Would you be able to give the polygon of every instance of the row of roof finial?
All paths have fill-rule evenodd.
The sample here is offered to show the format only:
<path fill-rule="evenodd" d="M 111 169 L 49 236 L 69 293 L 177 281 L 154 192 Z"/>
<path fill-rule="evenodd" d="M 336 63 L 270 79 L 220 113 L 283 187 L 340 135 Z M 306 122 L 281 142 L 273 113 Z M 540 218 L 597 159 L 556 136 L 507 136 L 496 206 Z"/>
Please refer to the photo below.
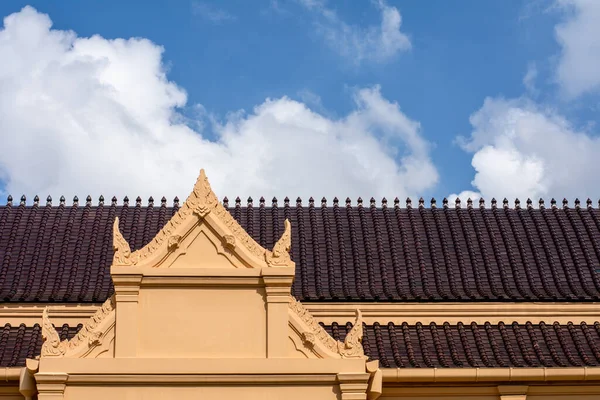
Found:
<path fill-rule="evenodd" d="M 430 208 L 437 208 L 437 202 L 435 198 L 430 199 Z M 521 201 L 517 198 L 514 202 L 514 208 L 517 209 L 521 208 Z M 479 208 L 485 208 L 485 200 L 482 198 L 478 199 Z M 388 200 L 384 197 L 380 203 L 381 207 L 388 207 Z M 498 201 L 492 197 L 491 204 L 492 209 L 498 207 Z M 425 200 L 421 197 L 418 201 L 418 207 L 421 208 L 425 206 Z M 412 208 L 412 200 L 408 197 L 405 202 L 407 208 Z M 473 208 L 473 201 L 470 198 L 466 200 L 467 208 Z M 538 202 L 538 208 L 545 208 L 545 203 L 541 197 Z M 502 202 L 503 208 L 509 208 L 509 202 L 505 197 Z M 455 202 L 455 208 L 461 208 L 461 202 L 460 198 L 456 198 Z M 533 201 L 527 198 L 526 203 L 527 208 L 533 208 Z M 442 201 L 443 208 L 447 208 L 449 203 L 449 199 L 445 198 Z M 92 197 L 88 195 L 85 200 L 87 206 L 92 204 Z M 176 196 L 173 200 L 173 206 L 179 206 L 180 199 Z M 223 197 L 223 206 L 229 207 L 229 198 Z M 103 205 L 106 199 L 101 195 L 98 200 L 98 205 Z M 371 207 L 376 207 L 376 201 L 372 196 L 369 202 Z M 7 199 L 7 205 L 13 205 L 13 198 L 10 194 Z M 266 202 L 265 197 L 260 197 L 259 202 L 260 206 L 264 206 Z M 585 203 L 588 208 L 592 207 L 593 201 L 588 198 Z M 26 195 L 20 197 L 20 204 L 26 205 Z M 52 205 L 52 196 L 46 197 L 46 205 Z M 166 206 L 168 200 L 163 196 L 161 199 L 161 206 Z M 150 196 L 147 202 L 149 206 L 154 205 L 154 198 Z M 248 196 L 247 203 L 248 207 L 253 205 L 253 198 Z M 400 200 L 397 196 L 393 202 L 395 207 L 399 207 Z M 552 208 L 556 208 L 557 202 L 553 197 L 550 202 Z M 563 208 L 568 208 L 568 200 L 563 198 L 562 203 Z M 576 208 L 581 207 L 581 201 L 576 198 L 574 202 Z M 309 197 L 309 206 L 314 206 L 315 202 L 314 197 Z M 138 196 L 135 200 L 136 205 L 142 205 L 142 199 Z M 74 206 L 79 204 L 79 198 L 74 195 L 73 202 Z M 235 206 L 241 206 L 241 200 L 239 196 L 235 200 Z M 324 196 L 321 200 L 321 206 L 327 206 L 327 200 Z M 357 200 L 357 206 L 363 206 L 363 200 L 360 196 Z M 114 195 L 111 200 L 111 205 L 116 205 L 118 200 Z M 61 196 L 59 200 L 60 204 L 66 204 L 65 196 Z M 296 206 L 302 205 L 302 200 L 299 196 L 296 200 Z M 334 196 L 333 203 L 334 206 L 339 205 L 339 199 Z M 34 204 L 39 204 L 40 198 L 36 195 L 33 200 Z M 273 197 L 272 202 L 272 206 L 277 206 L 278 202 L 277 198 Z M 350 198 L 346 198 L 345 205 L 349 207 L 352 203 Z M 284 197 L 284 205 L 289 205 L 291 199 Z M 129 199 L 126 195 L 123 200 L 123 204 L 129 204 Z M 600 209 L 600 200 L 598 200 L 598 206 Z"/>

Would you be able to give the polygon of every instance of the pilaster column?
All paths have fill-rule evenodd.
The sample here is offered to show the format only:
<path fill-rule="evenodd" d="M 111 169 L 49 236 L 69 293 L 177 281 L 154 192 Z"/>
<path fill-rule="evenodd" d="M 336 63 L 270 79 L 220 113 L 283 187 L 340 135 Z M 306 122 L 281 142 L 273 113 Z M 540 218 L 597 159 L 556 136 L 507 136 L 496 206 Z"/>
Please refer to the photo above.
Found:
<path fill-rule="evenodd" d="M 498 385 L 498 391 L 500 395 L 500 400 L 526 400 L 527 396 L 528 386 L 522 385 Z"/>
<path fill-rule="evenodd" d="M 265 286 L 267 309 L 267 358 L 280 358 L 288 356 L 287 340 L 288 336 L 288 310 L 292 285 L 295 272 L 293 268 L 281 267 L 282 268 L 273 267 L 269 268 L 263 268 L 262 275 Z"/>
<path fill-rule="evenodd" d="M 138 306 L 139 294 L 142 277 L 142 273 L 115 273 L 111 270 L 115 291 L 116 312 L 115 333 L 115 357 L 135 357 L 137 353 L 138 325 Z"/>
<path fill-rule="evenodd" d="M 35 373 L 35 379 L 37 383 L 37 389 L 38 393 L 37 396 L 38 400 L 60 400 L 64 399 L 64 394 L 68 377 L 68 374 L 64 373 Z"/>
<path fill-rule="evenodd" d="M 341 393 L 341 400 L 367 400 L 367 392 L 370 375 L 369 373 L 339 373 L 337 376 Z"/>

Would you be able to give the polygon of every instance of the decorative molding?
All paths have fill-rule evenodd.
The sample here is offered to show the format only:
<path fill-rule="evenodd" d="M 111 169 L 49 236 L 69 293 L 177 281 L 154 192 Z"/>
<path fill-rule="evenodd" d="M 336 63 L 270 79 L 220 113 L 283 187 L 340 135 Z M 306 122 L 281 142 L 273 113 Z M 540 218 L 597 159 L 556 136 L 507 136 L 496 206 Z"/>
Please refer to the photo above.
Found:
<path fill-rule="evenodd" d="M 45 307 L 42 318 L 42 336 L 44 340 L 41 351 L 41 358 L 61 357 L 76 358 L 91 356 L 96 357 L 107 351 L 114 340 L 115 308 L 115 299 L 114 296 L 106 301 L 88 320 L 75 336 L 72 339 L 60 341 L 60 338 L 54 326 L 51 322 L 48 316 L 48 307 Z"/>
<path fill-rule="evenodd" d="M 460 322 L 468 324 L 474 322 L 481 324 L 488 322 L 495 324 L 499 322 L 511 323 L 514 321 L 520 324 L 531 322 L 535 324 L 540 322 L 553 323 L 584 322 L 591 324 L 600 320 L 600 303 L 494 303 L 490 302 L 482 303 L 396 303 L 383 302 L 371 303 L 351 303 L 309 302 L 302 305 L 320 322 L 329 325 L 333 322 L 342 323 L 354 320 L 355 309 L 360 309 L 365 323 L 370 326 L 376 322 L 382 324 L 393 323 L 399 325 L 404 322 L 413 325 L 419 322 L 426 325 L 432 322 L 439 324 L 446 322 L 453 324 Z"/>
<path fill-rule="evenodd" d="M 255 260 L 253 264 L 257 266 L 264 262 L 266 266 L 283 266 L 294 267 L 288 252 L 291 245 L 291 229 L 289 221 L 286 221 L 284 233 L 275 246 L 272 252 L 261 247 L 241 226 L 221 204 L 212 190 L 209 182 L 202 168 L 192 192 L 178 211 L 150 242 L 142 248 L 133 252 L 121 233 L 117 217 L 113 226 L 113 244 L 115 252 L 113 259 L 113 266 L 138 266 L 154 256 L 161 248 L 166 247 L 164 253 L 165 257 L 178 247 L 180 243 L 197 224 L 198 220 L 204 220 L 208 223 L 212 222 L 221 225 L 220 231 L 224 231 L 221 237 L 224 242 L 224 246 L 230 250 L 236 249 L 239 242 Z M 153 262 L 154 266 L 159 266 L 160 262 Z"/>
<path fill-rule="evenodd" d="M 356 319 L 352 329 L 347 335 L 344 342 L 337 341 L 326 332 L 324 328 L 320 325 L 303 305 L 292 296 L 290 296 L 289 309 L 310 329 L 301 333 L 301 338 L 306 347 L 307 343 L 311 349 L 316 347 L 317 342 L 321 344 L 330 352 L 337 355 L 341 358 L 356 358 L 367 359 L 362 346 L 363 326 L 362 316 L 359 310 L 356 310 Z"/>

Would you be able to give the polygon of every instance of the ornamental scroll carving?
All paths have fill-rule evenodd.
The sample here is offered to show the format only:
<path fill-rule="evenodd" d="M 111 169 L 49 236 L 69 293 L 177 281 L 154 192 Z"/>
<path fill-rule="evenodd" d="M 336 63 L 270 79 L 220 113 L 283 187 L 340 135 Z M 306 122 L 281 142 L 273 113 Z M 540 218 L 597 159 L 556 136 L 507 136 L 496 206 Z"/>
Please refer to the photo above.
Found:
<path fill-rule="evenodd" d="M 107 332 L 100 326 L 111 314 L 114 320 L 115 301 L 114 296 L 106 301 L 84 325 L 72 339 L 61 341 L 59 336 L 48 315 L 48 307 L 45 308 L 42 315 L 42 337 L 44 341 L 41 351 L 41 357 L 65 357 L 83 355 L 89 354 L 95 347 L 102 346 L 104 338 Z"/>
<path fill-rule="evenodd" d="M 362 345 L 363 327 L 362 315 L 360 310 L 356 310 L 356 318 L 355 323 L 343 342 L 337 341 L 326 332 L 324 328 L 320 325 L 303 305 L 291 295 L 289 305 L 290 310 L 297 314 L 310 330 L 302 334 L 302 338 L 303 342 L 313 348 L 316 344 L 318 340 L 326 349 L 335 354 L 337 354 L 342 358 L 359 358 L 366 359 Z"/>
<path fill-rule="evenodd" d="M 194 224 L 184 224 L 189 219 L 204 220 L 209 224 L 209 214 L 218 219 L 219 223 L 226 231 L 224 238 L 225 246 L 231 250 L 236 249 L 241 245 L 260 263 L 266 263 L 266 266 L 293 267 L 294 264 L 289 255 L 289 251 L 291 244 L 291 229 L 289 221 L 286 221 L 284 233 L 275 246 L 272 252 L 261 247 L 239 224 L 227 210 L 221 205 L 212 189 L 203 169 L 202 169 L 192 192 L 178 211 L 152 240 L 152 241 L 142 248 L 132 252 L 130 247 L 119 230 L 118 219 L 116 219 L 113 228 L 113 246 L 115 251 L 113 259 L 113 266 L 135 266 L 150 258 L 162 248 L 166 248 L 166 253 L 175 249 L 187 232 L 182 232 L 181 225 L 194 226 Z"/>

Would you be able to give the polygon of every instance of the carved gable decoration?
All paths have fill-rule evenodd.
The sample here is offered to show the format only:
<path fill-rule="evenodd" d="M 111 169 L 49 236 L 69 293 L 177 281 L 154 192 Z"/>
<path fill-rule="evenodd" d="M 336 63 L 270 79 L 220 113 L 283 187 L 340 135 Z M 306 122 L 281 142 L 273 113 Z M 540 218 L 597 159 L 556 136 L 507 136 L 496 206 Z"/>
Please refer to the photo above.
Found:
<path fill-rule="evenodd" d="M 118 218 L 114 221 L 113 232 L 113 244 L 115 251 L 112 267 L 127 266 L 165 268 L 211 268 L 234 267 L 258 268 L 269 267 L 295 267 L 289 255 L 291 243 L 291 224 L 286 219 L 284 233 L 271 251 L 263 248 L 247 233 L 217 199 L 203 170 L 202 169 L 192 192 L 178 211 L 149 244 L 138 250 L 133 252 L 120 231 Z"/>

